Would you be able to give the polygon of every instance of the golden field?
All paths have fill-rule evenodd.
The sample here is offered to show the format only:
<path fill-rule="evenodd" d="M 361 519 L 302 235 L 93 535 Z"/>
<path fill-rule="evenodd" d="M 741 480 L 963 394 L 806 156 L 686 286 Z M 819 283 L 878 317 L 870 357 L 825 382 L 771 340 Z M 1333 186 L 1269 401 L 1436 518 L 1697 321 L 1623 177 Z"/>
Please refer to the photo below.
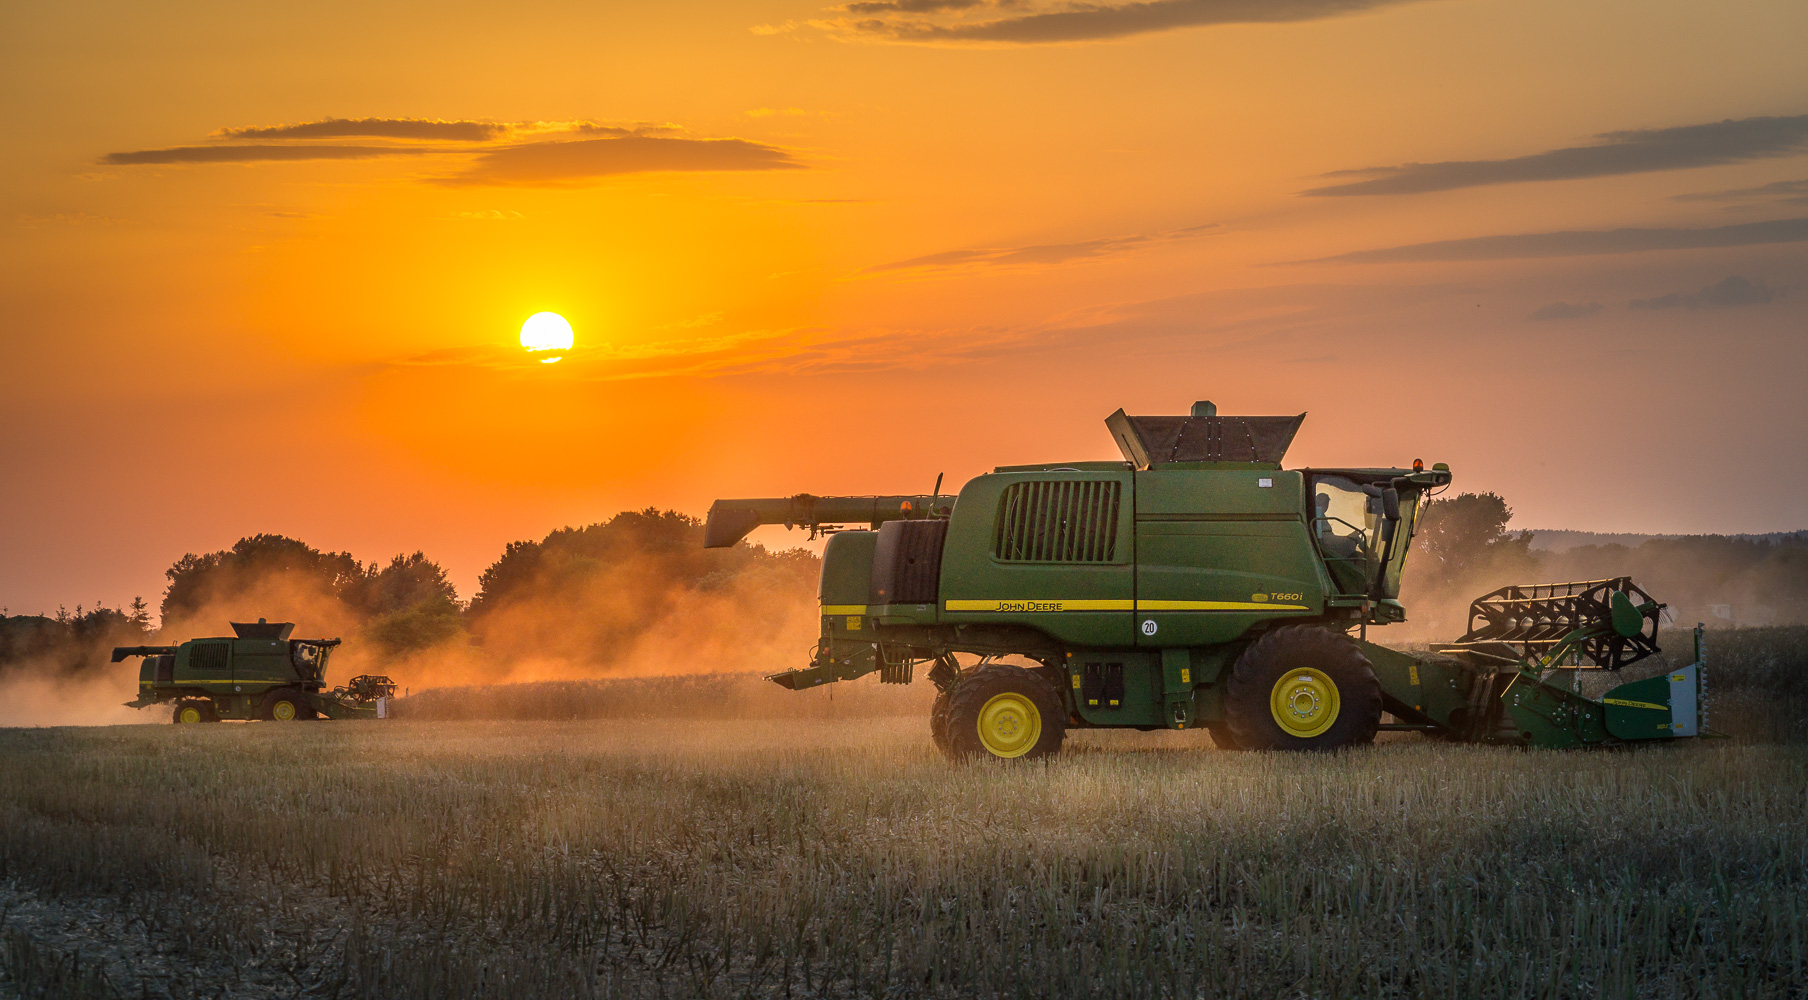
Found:
<path fill-rule="evenodd" d="M 4 986 L 27 996 L 428 997 L 1797 997 L 1808 960 L 1808 750 L 1716 740 L 1626 752 L 1560 753 L 1452 746 L 1407 737 L 1334 757 L 1215 752 L 1203 734 L 1078 733 L 1055 761 L 1018 766 L 952 766 L 934 751 L 920 716 L 810 719 L 235 724 L 0 731 L 0 919 L 5 920 Z"/>

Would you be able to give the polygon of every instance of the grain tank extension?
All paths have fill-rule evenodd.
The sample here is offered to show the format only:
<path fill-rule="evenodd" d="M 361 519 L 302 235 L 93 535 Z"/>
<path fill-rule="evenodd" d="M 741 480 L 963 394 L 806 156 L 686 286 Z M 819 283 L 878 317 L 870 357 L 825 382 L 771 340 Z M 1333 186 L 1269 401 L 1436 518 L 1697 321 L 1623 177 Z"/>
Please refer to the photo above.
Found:
<path fill-rule="evenodd" d="M 261 620 L 255 623 L 231 623 L 235 636 L 192 639 L 173 646 L 115 647 L 111 662 L 120 662 L 131 656 L 142 656 L 138 698 L 126 705 L 137 708 L 172 702 L 174 723 L 216 722 L 230 719 L 284 721 L 324 718 L 385 718 L 395 685 L 387 676 L 360 675 L 346 685 L 327 691 L 324 679 L 328 660 L 341 639 L 292 639 L 294 624 Z"/>
<path fill-rule="evenodd" d="M 909 683 L 921 667 L 938 690 L 930 727 L 936 743 L 954 757 L 1028 758 L 1058 751 L 1068 728 L 1208 729 L 1220 746 L 1254 749 L 1331 749 L 1371 742 L 1379 730 L 1407 730 L 1452 740 L 1557 747 L 1589 746 L 1694 736 L 1704 729 L 1699 628 L 1694 665 L 1619 687 L 1598 702 L 1579 695 L 1578 670 L 1616 670 L 1656 653 L 1659 604 L 1626 579 L 1505 588 L 1474 602 L 1468 634 L 1427 653 L 1405 653 L 1365 641 L 1366 627 L 1406 620 L 1399 587 L 1417 521 L 1431 495 L 1451 483 L 1449 467 L 1283 469 L 1281 463 L 1305 416 L 1220 417 L 1208 402 L 1184 416 L 1130 416 L 1120 410 L 1105 421 L 1124 459 L 1003 467 L 967 482 L 956 496 L 819 497 L 719 500 L 710 509 L 705 545 L 731 546 L 760 524 L 784 524 L 829 534 L 820 584 L 821 637 L 809 664 L 770 678 L 788 689 L 804 689 L 877 672 L 882 683 Z"/>

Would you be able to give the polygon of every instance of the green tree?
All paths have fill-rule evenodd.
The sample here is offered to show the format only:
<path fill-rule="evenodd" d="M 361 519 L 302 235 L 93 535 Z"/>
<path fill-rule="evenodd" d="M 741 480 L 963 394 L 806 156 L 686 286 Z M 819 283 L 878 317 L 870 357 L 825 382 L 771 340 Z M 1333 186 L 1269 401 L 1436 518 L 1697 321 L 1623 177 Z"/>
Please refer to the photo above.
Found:
<path fill-rule="evenodd" d="M 372 616 L 364 631 L 390 652 L 399 653 L 422 649 L 453 638 L 461 631 L 461 610 L 456 593 L 443 568 L 418 551 L 409 556 L 397 555 L 384 567 L 371 573 L 363 589 L 363 609 Z"/>
<path fill-rule="evenodd" d="M 163 621 L 197 614 L 220 596 L 245 592 L 258 581 L 284 575 L 313 585 L 325 594 L 358 606 L 369 573 L 351 554 L 323 552 L 292 538 L 271 534 L 259 534 L 238 540 L 231 548 L 202 555 L 186 554 L 165 573 L 169 581 L 160 610 Z"/>
<path fill-rule="evenodd" d="M 1537 560 L 1530 550 L 1532 532 L 1507 530 L 1514 512 L 1504 499 L 1492 492 L 1460 494 L 1454 497 L 1429 501 L 1418 522 L 1408 567 L 1413 592 L 1455 596 L 1492 589 L 1510 583 L 1533 582 L 1529 577 L 1537 571 Z"/>

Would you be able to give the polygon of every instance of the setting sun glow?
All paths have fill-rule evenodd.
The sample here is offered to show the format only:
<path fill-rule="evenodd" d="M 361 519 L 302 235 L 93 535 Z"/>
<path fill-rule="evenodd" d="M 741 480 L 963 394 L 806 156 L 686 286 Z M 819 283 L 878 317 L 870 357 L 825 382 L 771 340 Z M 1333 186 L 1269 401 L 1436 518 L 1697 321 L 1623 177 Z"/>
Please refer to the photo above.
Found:
<path fill-rule="evenodd" d="M 562 352 L 570 350 L 574 343 L 574 335 L 570 323 L 559 314 L 551 312 L 540 312 L 532 315 L 523 324 L 520 331 L 520 345 L 529 352 L 553 351 Z M 551 357 L 543 358 L 541 363 L 553 363 L 562 359 L 562 353 Z"/>

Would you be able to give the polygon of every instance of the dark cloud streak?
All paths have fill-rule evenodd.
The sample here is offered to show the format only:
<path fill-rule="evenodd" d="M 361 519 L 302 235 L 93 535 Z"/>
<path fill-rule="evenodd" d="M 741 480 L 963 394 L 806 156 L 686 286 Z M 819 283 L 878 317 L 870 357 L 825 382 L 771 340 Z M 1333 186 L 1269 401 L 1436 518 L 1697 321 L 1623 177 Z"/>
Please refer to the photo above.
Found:
<path fill-rule="evenodd" d="M 1413 0 L 1147 0 L 1143 2 L 1112 5 L 1085 5 L 987 20 L 941 24 L 915 19 L 873 18 L 842 23 L 841 27 L 854 33 L 904 42 L 991 42 L 1035 44 L 1097 41 L 1188 27 L 1242 23 L 1281 23 L 1325 19 L 1408 2 Z M 869 4 L 854 4 L 847 9 L 856 10 Z"/>
<path fill-rule="evenodd" d="M 759 171 L 803 168 L 783 149 L 743 139 L 687 139 L 641 136 L 627 136 L 558 142 L 541 142 L 503 147 L 483 152 L 470 169 L 440 182 L 457 185 L 559 185 L 621 174 L 684 171 Z"/>
<path fill-rule="evenodd" d="M 108 165 L 135 165 L 365 159 L 378 157 L 421 154 L 432 150 L 408 147 L 341 145 L 246 145 L 193 146 L 111 153 L 102 158 L 101 163 Z"/>
<path fill-rule="evenodd" d="M 927 13 L 949 10 L 969 9 L 980 5 L 981 0 L 858 0 L 845 5 L 842 9 L 850 13 L 865 14 L 910 13 Z"/>
<path fill-rule="evenodd" d="M 1706 228 L 1632 228 L 1497 235 L 1431 242 L 1352 252 L 1300 263 L 1451 262 L 1612 254 L 1667 250 L 1715 248 L 1782 243 L 1808 242 L 1808 218 L 1793 218 Z"/>
<path fill-rule="evenodd" d="M 1567 302 L 1556 302 L 1537 308 L 1527 318 L 1533 321 L 1555 321 L 1580 319 L 1592 316 L 1602 311 L 1603 307 L 1599 302 L 1580 303 L 1574 304 Z"/>
<path fill-rule="evenodd" d="M 1693 310 L 1706 308 L 1715 309 L 1768 304 L 1780 294 L 1762 282 L 1734 275 L 1692 293 L 1671 293 L 1653 298 L 1632 300 L 1628 305 L 1634 309 L 1657 310 L 1680 308 Z"/>
<path fill-rule="evenodd" d="M 1507 159 L 1421 163 L 1341 172 L 1329 176 L 1361 174 L 1368 178 L 1305 190 L 1307 196 L 1354 196 L 1415 194 L 1497 184 L 1587 178 L 1710 166 L 1792 154 L 1808 148 L 1808 115 L 1785 117 L 1760 117 L 1667 128 L 1601 133 L 1598 144 L 1563 148 Z"/>
<path fill-rule="evenodd" d="M 463 120 L 401 119 L 379 118 L 347 119 L 329 118 L 324 120 L 277 126 L 228 128 L 219 130 L 215 135 L 227 139 L 308 139 L 356 137 L 483 142 L 498 138 L 508 130 L 508 126 L 497 123 Z"/>
<path fill-rule="evenodd" d="M 1674 200 L 1681 201 L 1736 202 L 1743 201 L 1770 201 L 1782 204 L 1793 204 L 1808 205 L 1808 179 L 1779 181 L 1755 187 L 1717 191 L 1691 193 L 1674 196 Z"/>
<path fill-rule="evenodd" d="M 862 273 L 872 274 L 911 270 L 947 269 L 968 266 L 1046 266 L 1099 258 L 1138 250 L 1152 245 L 1196 237 L 1220 227 L 1215 222 L 1161 233 L 1102 238 L 1063 244 L 1037 245 L 1013 248 L 967 248 L 941 252 L 864 268 Z"/>

